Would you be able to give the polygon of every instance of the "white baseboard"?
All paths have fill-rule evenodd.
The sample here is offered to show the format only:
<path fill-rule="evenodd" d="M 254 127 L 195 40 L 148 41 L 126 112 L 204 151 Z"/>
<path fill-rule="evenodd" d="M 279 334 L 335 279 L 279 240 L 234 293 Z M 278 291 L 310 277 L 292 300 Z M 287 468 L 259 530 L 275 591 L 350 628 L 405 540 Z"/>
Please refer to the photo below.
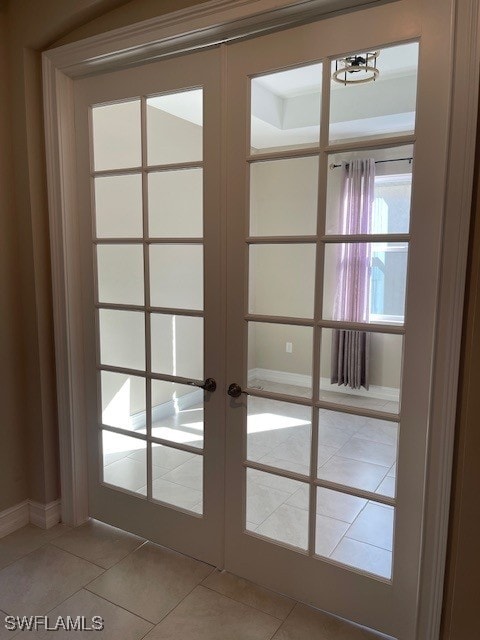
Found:
<path fill-rule="evenodd" d="M 202 402 L 203 401 L 204 393 L 203 389 L 198 388 L 193 391 L 182 396 L 175 400 L 171 400 L 161 404 L 152 407 L 152 423 L 168 417 L 175 413 L 176 410 L 183 410 Z M 145 429 L 146 413 L 143 411 L 135 414 L 131 417 L 131 426 L 133 430 Z"/>
<path fill-rule="evenodd" d="M 248 380 L 249 384 L 253 379 L 264 380 L 270 382 L 274 382 L 282 384 L 286 384 L 304 387 L 311 387 L 311 376 L 307 375 L 260 368 L 255 368 L 248 371 Z"/>
<path fill-rule="evenodd" d="M 0 538 L 6 536 L 29 523 L 29 503 L 27 500 L 12 507 L 0 512 Z"/>
<path fill-rule="evenodd" d="M 61 520 L 61 500 L 57 500 L 47 504 L 43 504 L 32 501 L 29 501 L 29 522 L 43 529 L 48 529 L 58 524 Z"/>
<path fill-rule="evenodd" d="M 390 401 L 398 401 L 399 397 L 399 389 L 376 385 L 370 385 L 369 390 L 363 388 L 359 389 L 351 389 L 346 387 L 331 383 L 329 378 L 321 377 L 321 386 L 322 390 L 340 393 L 346 393 L 361 397 L 367 397 Z M 261 380 L 310 388 L 312 382 L 311 376 L 307 375 L 267 369 L 261 368 L 255 368 L 248 371 L 248 381 L 249 385 L 253 380 Z"/>
<path fill-rule="evenodd" d="M 373 385 L 369 385 L 369 390 L 364 389 L 363 387 L 359 389 L 354 389 L 333 383 L 331 383 L 329 378 L 325 378 L 321 377 L 321 389 L 324 391 L 330 391 L 340 393 L 344 393 L 361 397 L 368 397 L 382 400 L 398 402 L 399 400 L 399 389 L 383 386 Z"/>
<path fill-rule="evenodd" d="M 46 504 L 42 504 L 34 501 L 27 500 L 0 513 L 0 539 L 30 523 L 44 529 L 48 529 L 58 524 L 61 520 L 61 501 L 59 500 Z"/>

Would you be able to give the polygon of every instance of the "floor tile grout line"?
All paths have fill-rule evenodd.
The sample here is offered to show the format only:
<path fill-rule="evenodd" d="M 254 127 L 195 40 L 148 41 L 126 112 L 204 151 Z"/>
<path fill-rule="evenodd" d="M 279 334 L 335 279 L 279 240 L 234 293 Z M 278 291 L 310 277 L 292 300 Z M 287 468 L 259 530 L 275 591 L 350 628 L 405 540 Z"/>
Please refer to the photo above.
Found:
<path fill-rule="evenodd" d="M 103 570 L 103 572 L 107 571 L 115 566 L 129 555 L 145 544 L 146 540 L 141 543 L 131 551 L 130 551 L 124 556 L 112 565 L 108 567 L 104 567 L 96 562 L 85 557 L 77 554 L 70 550 L 65 549 L 54 544 L 58 550 L 64 551 L 77 558 L 85 561 Z"/>
<path fill-rule="evenodd" d="M 211 591 L 232 601 L 250 608 L 274 619 L 282 622 L 287 618 L 280 618 L 275 615 L 258 608 L 256 605 L 248 604 L 229 595 L 224 593 L 222 593 L 206 584 L 205 585 L 203 581 L 197 586 L 201 586 L 210 590 Z M 288 598 L 287 596 L 283 596 L 275 592 L 271 592 L 275 595 L 281 597 Z M 264 587 L 261 587 L 261 585 L 256 585 L 252 583 L 253 586 L 262 588 L 268 590 Z M 293 600 L 294 604 L 293 603 L 292 610 L 295 605 L 297 601 Z M 234 574 L 230 574 L 237 578 L 242 579 Z M 211 574 L 204 579 L 206 580 Z"/>
<path fill-rule="evenodd" d="M 278 628 L 272 635 L 269 640 L 274 640 L 275 636 L 280 632 L 282 628 L 287 622 L 299 604 L 302 604 L 298 601 L 295 601 L 295 603 L 291 610 L 282 623 Z"/>
<path fill-rule="evenodd" d="M 262 523 L 258 525 L 254 533 L 258 533 L 258 534 L 266 537 L 270 537 L 271 539 L 294 548 L 305 550 L 304 548 L 298 546 L 288 542 L 273 538 L 262 533 L 258 531 L 258 528 L 264 524 L 269 519 L 283 506 L 285 506 L 287 501 L 284 501 L 271 513 L 268 515 Z M 309 511 L 304 509 L 303 509 L 294 505 L 288 505 L 288 506 L 301 511 Z"/>
<path fill-rule="evenodd" d="M 151 624 L 155 627 L 181 603 L 200 583 L 198 583 L 189 591 L 187 595 L 183 597 L 181 601 L 170 611 L 161 618 L 161 620 L 155 623 L 145 618 L 137 613 L 133 612 L 118 604 L 109 600 L 105 597 L 100 595 L 88 588 L 95 580 L 108 571 L 116 566 L 139 549 L 147 544 L 151 544 L 155 545 L 179 555 L 182 557 L 190 557 L 162 546 L 145 539 L 143 543 L 133 550 L 126 555 L 113 565 L 107 569 L 101 574 L 86 584 L 83 588 L 93 594 L 101 597 L 112 604 L 126 610 L 128 612 L 133 614 Z M 205 578 L 217 569 L 213 566 L 210 572 Z"/>
<path fill-rule="evenodd" d="M 106 597 L 95 592 L 88 588 L 89 583 L 82 588 L 92 595 L 104 600 L 110 604 L 121 609 L 130 614 L 134 616 L 151 625 L 152 625 L 152 629 L 146 632 L 148 633 L 155 627 L 157 623 L 155 623 L 136 612 L 134 612 L 122 605 L 117 603 L 110 600 Z"/>
<path fill-rule="evenodd" d="M 356 542 L 376 548 L 387 552 L 391 554 L 393 553 L 393 549 L 389 549 L 381 546 L 377 544 L 378 545 L 376 545 L 372 543 L 366 542 L 363 540 L 359 540 L 355 538 L 350 537 L 345 534 L 343 537 L 353 541 Z"/>
<path fill-rule="evenodd" d="M 197 587 L 201 585 L 201 582 L 196 583 L 188 593 L 184 595 L 178 603 L 160 619 L 157 623 L 153 623 L 155 628 L 160 624 L 178 608 L 184 601 Z M 209 574 L 202 579 L 204 579 L 213 573 L 217 569 L 213 567 Z"/>
<path fill-rule="evenodd" d="M 52 539 L 46 541 L 34 549 L 18 557 L 0 568 L 0 573 L 5 569 L 34 553 L 43 547 L 53 543 L 51 542 L 57 538 L 52 538 Z M 58 537 L 59 537 L 72 530 L 70 527 L 67 531 L 61 533 Z M 61 522 L 57 524 L 62 524 Z M 36 526 L 35 524 L 31 526 Z M 24 526 L 28 526 L 28 524 Z M 19 531 L 20 529 L 16 530 Z M 1 548 L 1 541 L 0 546 Z M 14 533 L 16 532 L 11 532 Z M 11 535 L 13 534 L 8 534 Z"/>
<path fill-rule="evenodd" d="M 121 558 L 110 567 L 106 569 L 101 567 L 99 567 L 103 569 L 103 573 L 105 573 L 113 568 L 123 561 L 130 555 L 134 553 L 139 549 L 149 542 L 148 540 L 144 539 L 145 540 L 131 551 Z M 97 576 L 87 583 L 86 582 L 85 588 L 93 582 L 103 574 L 99 574 L 101 575 Z M 100 565 L 96 565 L 94 566 L 98 566 Z M 96 563 L 91 563 L 94 564 Z"/>
<path fill-rule="evenodd" d="M 353 521 L 348 528 L 346 532 L 342 535 L 340 539 L 334 548 L 331 552 L 328 557 L 329 559 L 336 560 L 332 556 L 342 541 L 346 538 L 377 548 L 390 552 L 392 554 L 394 550 L 385 549 L 376 545 L 371 544 L 348 536 L 348 532 L 358 519 L 364 511 L 368 505 L 370 501 L 367 501 Z M 343 563 L 347 566 L 352 566 L 345 563 Z"/>
<path fill-rule="evenodd" d="M 256 525 L 257 529 L 267 521 L 280 507 L 285 505 L 286 504 L 288 499 L 289 499 L 295 494 L 291 494 L 282 502 L 270 513 L 266 516 L 262 522 Z M 260 485 L 271 490 L 273 488 L 265 485 Z M 277 489 L 273 489 L 276 491 L 281 491 L 283 490 Z M 288 492 L 282 491 L 286 494 Z M 251 522 L 253 523 L 251 524 L 257 524 L 255 523 Z M 290 506 L 294 506 L 292 505 L 287 505 Z"/>

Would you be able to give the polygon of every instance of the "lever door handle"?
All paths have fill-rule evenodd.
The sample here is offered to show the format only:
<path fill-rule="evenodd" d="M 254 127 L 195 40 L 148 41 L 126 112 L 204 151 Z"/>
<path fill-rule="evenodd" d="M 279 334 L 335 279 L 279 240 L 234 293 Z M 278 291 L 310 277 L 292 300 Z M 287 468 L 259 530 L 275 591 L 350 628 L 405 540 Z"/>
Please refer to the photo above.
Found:
<path fill-rule="evenodd" d="M 215 379 L 211 378 L 207 378 L 203 384 L 198 383 L 194 382 L 190 382 L 187 384 L 203 389 L 208 392 L 212 393 L 216 390 L 217 386 Z"/>
<path fill-rule="evenodd" d="M 227 391 L 228 395 L 229 395 L 234 398 L 238 398 L 242 393 L 246 393 L 242 390 L 241 386 L 236 383 L 231 383 L 233 384 L 230 384 Z"/>

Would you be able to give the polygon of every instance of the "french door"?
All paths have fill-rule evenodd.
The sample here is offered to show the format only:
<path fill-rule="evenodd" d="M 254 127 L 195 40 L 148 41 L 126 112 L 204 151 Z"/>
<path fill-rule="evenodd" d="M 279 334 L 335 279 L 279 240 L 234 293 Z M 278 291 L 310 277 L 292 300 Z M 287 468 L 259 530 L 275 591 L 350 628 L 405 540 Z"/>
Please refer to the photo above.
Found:
<path fill-rule="evenodd" d="M 223 556 L 224 388 L 222 344 L 224 333 L 221 256 L 220 181 L 220 61 L 217 48 L 212 50 L 132 70 L 80 80 L 76 84 L 76 122 L 79 183 L 78 196 L 82 220 L 83 285 L 86 334 L 86 378 L 88 391 L 90 515 L 216 565 L 221 565 Z"/>
<path fill-rule="evenodd" d="M 79 206 L 81 217 L 82 280 L 88 398 L 90 505 L 91 515 L 338 615 L 405 640 L 414 639 L 421 555 L 423 504 L 435 318 L 447 139 L 448 78 L 431 75 L 442 55 L 449 61 L 448 45 L 438 52 L 425 28 L 424 3 L 404 1 L 339 16 L 271 34 L 75 82 Z"/>

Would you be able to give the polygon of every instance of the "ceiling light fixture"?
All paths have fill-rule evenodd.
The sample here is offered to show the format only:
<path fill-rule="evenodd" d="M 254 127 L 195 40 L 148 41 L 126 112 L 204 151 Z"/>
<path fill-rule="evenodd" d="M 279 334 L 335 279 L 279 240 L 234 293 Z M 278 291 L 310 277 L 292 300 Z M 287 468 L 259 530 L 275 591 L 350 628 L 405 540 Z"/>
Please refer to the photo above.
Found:
<path fill-rule="evenodd" d="M 378 77 L 380 73 L 377 67 L 377 59 L 381 51 L 370 52 L 352 55 L 335 61 L 335 70 L 332 75 L 332 80 L 344 85 L 359 84 L 375 81 Z"/>

